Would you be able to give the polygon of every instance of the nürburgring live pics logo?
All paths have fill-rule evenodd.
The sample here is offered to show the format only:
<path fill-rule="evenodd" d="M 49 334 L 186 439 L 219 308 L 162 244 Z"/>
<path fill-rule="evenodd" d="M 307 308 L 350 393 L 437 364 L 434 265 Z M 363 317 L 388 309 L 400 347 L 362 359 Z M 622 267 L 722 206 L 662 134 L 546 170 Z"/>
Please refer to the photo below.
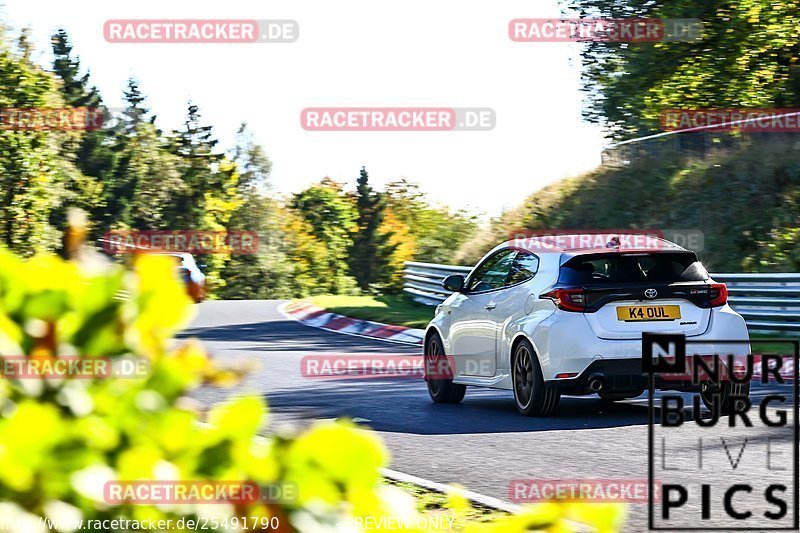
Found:
<path fill-rule="evenodd" d="M 650 530 L 691 531 L 770 531 L 798 529 L 798 383 L 796 373 L 800 341 L 783 338 L 702 342 L 675 335 L 644 333 L 642 348 L 642 373 L 647 373 L 649 386 L 648 475 L 649 492 L 648 521 Z M 775 352 L 775 346 L 787 347 L 780 355 L 752 355 L 749 345 L 754 352 Z M 663 391 L 657 399 L 654 395 L 657 382 L 662 389 L 679 388 L 684 392 Z M 654 502 L 652 496 L 655 483 L 661 486 L 661 501 Z M 709 353 L 709 347 L 718 351 L 724 349 L 728 354 Z M 702 412 L 700 405 L 704 403 L 711 413 Z"/>

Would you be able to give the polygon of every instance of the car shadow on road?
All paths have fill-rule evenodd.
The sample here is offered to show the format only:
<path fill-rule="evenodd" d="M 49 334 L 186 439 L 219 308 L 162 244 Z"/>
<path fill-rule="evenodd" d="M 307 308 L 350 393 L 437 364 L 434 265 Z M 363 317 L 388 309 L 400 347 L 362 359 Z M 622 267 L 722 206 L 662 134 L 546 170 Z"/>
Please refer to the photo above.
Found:
<path fill-rule="evenodd" d="M 271 411 L 292 417 L 293 412 L 304 418 L 337 418 L 342 417 L 358 419 L 375 430 L 426 435 L 484 433 L 521 432 L 607 428 L 648 423 L 646 407 L 624 403 L 610 404 L 595 398 L 564 397 L 555 415 L 545 418 L 526 418 L 516 412 L 512 392 L 470 389 L 461 405 L 436 404 L 431 402 L 424 383 L 418 379 L 397 379 L 393 380 L 339 380 L 313 389 L 279 390 L 266 394 Z"/>
<path fill-rule="evenodd" d="M 520 432 L 595 429 L 643 425 L 648 423 L 647 394 L 625 402 L 606 402 L 594 396 L 578 397 L 563 396 L 555 414 L 542 418 L 530 418 L 522 416 L 516 411 L 512 393 L 508 391 L 469 389 L 462 404 L 453 405 L 435 404 L 429 399 L 424 382 L 418 379 L 372 380 L 342 380 L 321 382 L 319 387 L 294 390 L 283 389 L 265 394 L 271 411 L 282 419 L 317 419 L 352 418 L 378 431 L 428 435 Z M 754 390 L 752 396 L 754 403 L 775 389 L 763 388 Z M 693 416 L 690 395 L 684 395 L 686 403 L 685 415 L 688 420 Z M 711 414 L 703 408 L 701 415 L 706 419 Z M 660 411 L 656 408 L 656 422 Z"/>
<path fill-rule="evenodd" d="M 245 351 L 269 352 L 304 351 L 314 351 L 335 352 L 339 350 L 348 353 L 352 352 L 401 353 L 407 354 L 421 353 L 421 347 L 337 333 L 307 326 L 292 320 L 273 320 L 269 321 L 226 325 L 216 325 L 188 328 L 175 336 L 180 339 L 195 338 L 210 342 L 242 343 L 238 345 L 226 346 L 226 349 Z"/>

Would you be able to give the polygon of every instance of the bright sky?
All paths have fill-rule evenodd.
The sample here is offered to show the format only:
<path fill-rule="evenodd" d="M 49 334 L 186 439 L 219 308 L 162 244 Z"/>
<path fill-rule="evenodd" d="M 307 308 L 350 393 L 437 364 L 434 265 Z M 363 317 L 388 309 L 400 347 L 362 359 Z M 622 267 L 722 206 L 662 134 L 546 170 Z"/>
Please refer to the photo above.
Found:
<path fill-rule="evenodd" d="M 138 0 L 134 2 L 39 0 L 5 0 L 4 18 L 16 30 L 26 25 L 32 27 L 39 63 L 50 65 L 52 58 L 48 37 L 60 26 L 69 32 L 76 52 L 110 107 L 119 106 L 127 77 L 137 77 L 162 129 L 181 126 L 189 99 L 199 105 L 205 122 L 213 125 L 224 148 L 230 146 L 239 122 L 246 121 L 273 161 L 273 183 L 279 192 L 295 192 L 326 175 L 353 185 L 363 164 L 377 185 L 402 177 L 418 182 L 434 200 L 490 215 L 519 204 L 527 195 L 550 182 L 596 167 L 604 141 L 599 128 L 582 122 L 577 43 L 513 43 L 507 35 L 510 19 L 558 16 L 557 1 L 405 0 L 401 2 L 357 0 L 272 0 L 266 3 L 249 0 Z M 106 20 L 128 18 L 294 19 L 299 23 L 300 38 L 287 44 L 114 44 L 104 41 L 103 25 Z M 408 132 L 307 132 L 300 127 L 300 112 L 306 107 L 490 107 L 496 111 L 497 125 L 492 131 Z"/>

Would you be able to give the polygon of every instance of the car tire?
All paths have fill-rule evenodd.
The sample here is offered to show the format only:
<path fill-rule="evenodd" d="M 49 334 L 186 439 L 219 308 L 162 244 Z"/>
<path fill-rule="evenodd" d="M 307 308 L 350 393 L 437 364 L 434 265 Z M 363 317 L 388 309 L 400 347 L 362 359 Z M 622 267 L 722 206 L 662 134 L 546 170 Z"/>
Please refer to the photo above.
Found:
<path fill-rule="evenodd" d="M 466 386 L 453 383 L 453 379 L 435 379 L 429 378 L 426 374 L 426 381 L 429 394 L 434 403 L 456 404 L 461 402 L 465 396 Z M 434 331 L 428 337 L 425 343 L 424 355 L 425 369 L 434 368 L 441 368 L 440 362 L 445 356 L 443 343 L 438 333 Z M 454 372 L 455 369 L 450 369 Z"/>
<path fill-rule="evenodd" d="M 545 383 L 537 357 L 531 344 L 527 339 L 523 339 L 516 346 L 511 358 L 512 374 L 512 384 L 517 411 L 526 416 L 548 416 L 553 413 L 560 400 L 560 392 L 555 386 Z"/>
<path fill-rule="evenodd" d="M 735 397 L 749 397 L 750 391 L 750 382 L 738 383 L 727 380 L 721 383 L 718 388 L 711 386 L 707 383 L 704 383 L 700 394 L 703 402 L 707 409 L 714 412 L 714 403 L 719 403 L 718 415 L 728 415 L 734 411 L 734 402 L 741 402 L 744 400 L 736 400 Z"/>

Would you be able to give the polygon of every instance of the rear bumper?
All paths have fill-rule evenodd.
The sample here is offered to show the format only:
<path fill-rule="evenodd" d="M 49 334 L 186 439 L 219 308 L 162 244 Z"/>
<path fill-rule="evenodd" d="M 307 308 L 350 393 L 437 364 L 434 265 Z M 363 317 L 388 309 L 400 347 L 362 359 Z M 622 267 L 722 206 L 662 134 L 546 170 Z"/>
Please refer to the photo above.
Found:
<path fill-rule="evenodd" d="M 578 390 L 572 393 L 587 393 L 586 389 L 593 373 L 603 373 L 606 377 L 609 389 L 634 390 L 647 386 L 647 375 L 642 373 L 642 341 L 638 339 L 612 340 L 598 338 L 580 313 L 561 313 L 541 323 L 532 336 L 545 380 L 564 390 Z M 746 355 L 750 353 L 749 337 L 744 319 L 726 305 L 713 310 L 708 329 L 702 334 L 686 338 L 692 343 L 687 346 L 687 355 L 734 354 L 744 360 Z M 686 390 L 692 384 L 671 380 L 657 380 L 657 388 Z M 740 339 L 741 343 L 732 344 L 720 343 L 715 341 Z M 561 374 L 567 374 L 569 378 L 555 378 Z"/>
<path fill-rule="evenodd" d="M 569 379 L 562 379 L 551 381 L 563 394 L 572 395 L 580 395 L 604 392 L 641 391 L 648 387 L 648 374 L 643 373 L 641 359 L 598 360 L 591 363 L 579 376 Z M 665 390 L 698 391 L 700 386 L 693 384 L 691 380 L 665 379 L 656 375 L 654 385 L 656 389 Z M 590 386 L 593 380 L 601 384 L 601 388 L 597 391 Z"/>

